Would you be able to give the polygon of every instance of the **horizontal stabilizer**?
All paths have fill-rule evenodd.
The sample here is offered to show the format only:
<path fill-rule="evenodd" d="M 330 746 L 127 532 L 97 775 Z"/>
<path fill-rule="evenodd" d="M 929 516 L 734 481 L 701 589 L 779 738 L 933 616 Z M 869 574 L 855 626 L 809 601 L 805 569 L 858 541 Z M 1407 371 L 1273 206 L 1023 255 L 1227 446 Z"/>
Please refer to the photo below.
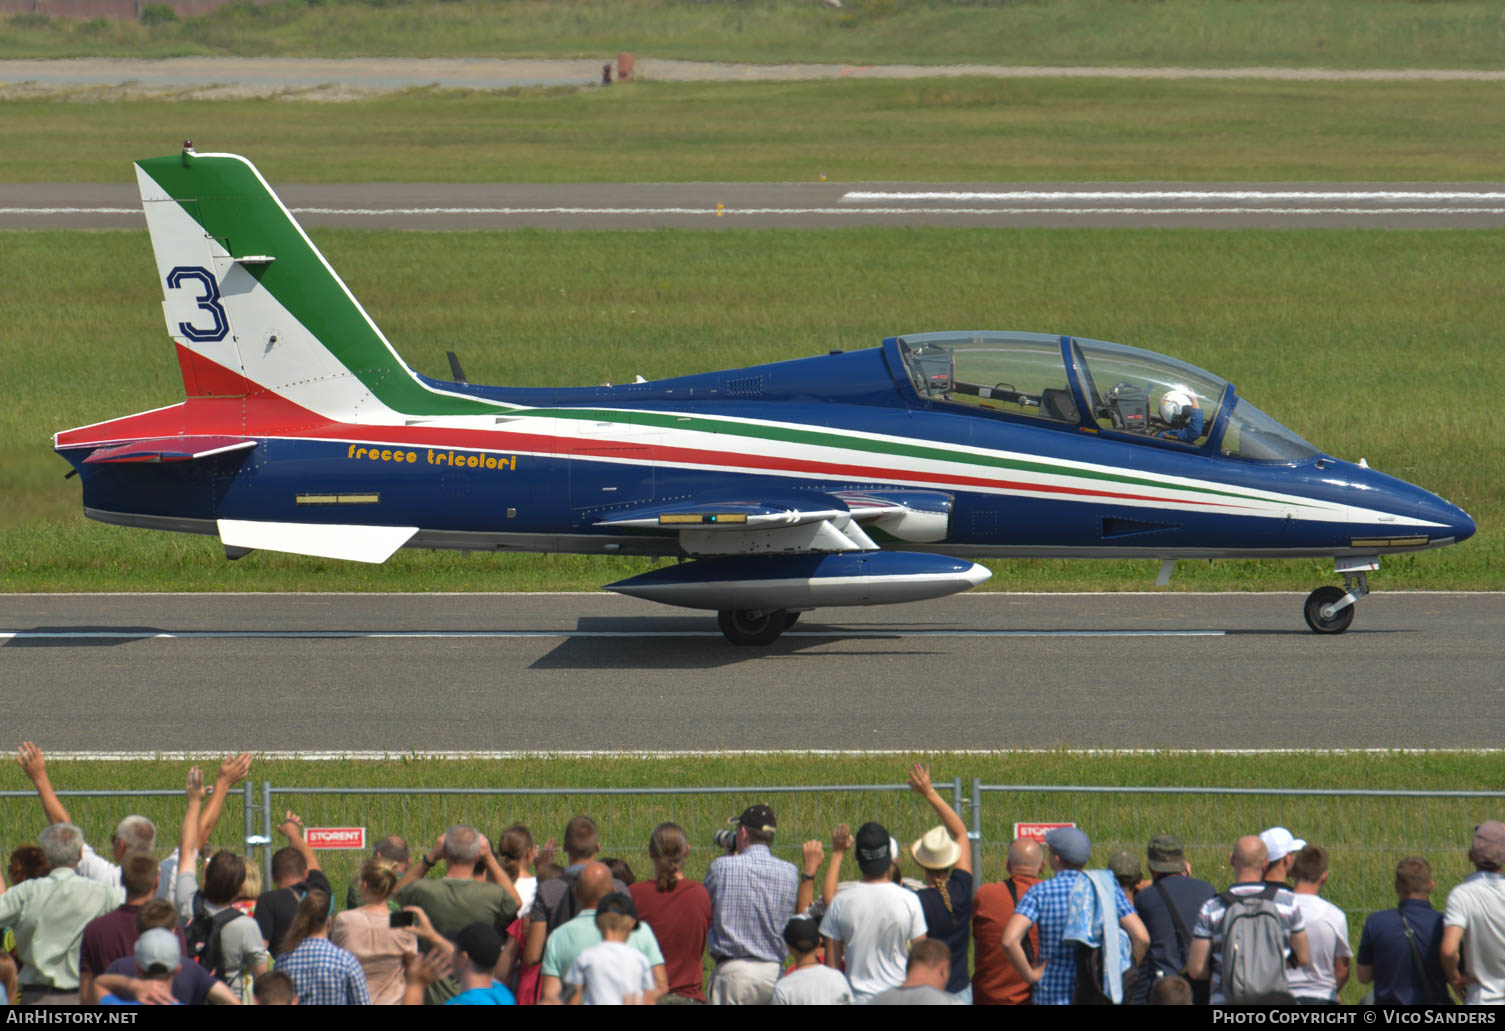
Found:
<path fill-rule="evenodd" d="M 417 533 L 417 527 L 275 522 L 220 519 L 217 524 L 222 543 L 228 548 L 263 550 L 381 564 Z"/>
<path fill-rule="evenodd" d="M 223 436 L 178 436 L 158 438 L 148 438 L 96 450 L 84 460 L 84 464 L 107 463 L 141 463 L 187 461 L 254 448 L 258 441 L 241 437 Z"/>

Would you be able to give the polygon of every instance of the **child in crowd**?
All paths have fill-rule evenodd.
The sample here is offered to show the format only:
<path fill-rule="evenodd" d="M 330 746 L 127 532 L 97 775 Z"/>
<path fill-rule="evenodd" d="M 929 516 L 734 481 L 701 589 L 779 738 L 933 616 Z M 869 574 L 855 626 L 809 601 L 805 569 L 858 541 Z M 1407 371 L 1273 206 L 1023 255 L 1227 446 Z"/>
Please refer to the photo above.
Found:
<path fill-rule="evenodd" d="M 638 1002 L 647 1006 L 656 1003 L 658 995 L 651 965 L 643 953 L 625 944 L 637 923 L 636 907 L 629 895 L 618 892 L 604 897 L 597 906 L 594 920 L 604 940 L 580 953 L 562 981 L 574 991 L 568 1002 L 572 1005 L 619 1005 Z"/>
<path fill-rule="evenodd" d="M 794 959 L 794 966 L 775 984 L 770 1005 L 852 1005 L 854 1000 L 849 983 L 843 974 L 821 963 L 818 956 L 821 941 L 817 921 L 796 915 L 788 921 L 784 930 L 784 939 Z"/>

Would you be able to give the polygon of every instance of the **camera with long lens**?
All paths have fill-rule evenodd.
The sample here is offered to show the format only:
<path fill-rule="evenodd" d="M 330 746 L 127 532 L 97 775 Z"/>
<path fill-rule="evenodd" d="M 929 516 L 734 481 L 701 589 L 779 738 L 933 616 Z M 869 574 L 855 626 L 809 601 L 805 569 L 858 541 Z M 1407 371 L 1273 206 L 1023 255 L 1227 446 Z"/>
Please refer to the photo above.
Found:
<path fill-rule="evenodd" d="M 715 832 L 713 839 L 714 844 L 724 849 L 727 853 L 735 852 L 737 832 L 733 829 L 726 829 Z"/>

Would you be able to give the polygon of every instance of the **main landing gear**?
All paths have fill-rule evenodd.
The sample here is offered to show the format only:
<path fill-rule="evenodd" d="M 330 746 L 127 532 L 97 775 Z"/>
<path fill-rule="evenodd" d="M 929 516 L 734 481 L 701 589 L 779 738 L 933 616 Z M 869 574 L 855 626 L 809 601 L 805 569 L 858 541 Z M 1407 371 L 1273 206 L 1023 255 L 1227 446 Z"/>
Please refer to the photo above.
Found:
<path fill-rule="evenodd" d="M 1369 593 L 1367 572 L 1379 569 L 1378 559 L 1372 558 L 1335 560 L 1336 571 L 1344 577 L 1344 589 L 1326 585 L 1315 590 L 1307 597 L 1304 606 L 1304 617 L 1309 627 L 1318 634 L 1336 634 L 1347 631 L 1355 615 L 1354 604 Z"/>
<path fill-rule="evenodd" d="M 741 646 L 762 646 L 770 644 L 798 620 L 800 612 L 781 609 L 765 610 L 722 610 L 718 612 L 718 624 L 725 637 L 733 644 Z"/>

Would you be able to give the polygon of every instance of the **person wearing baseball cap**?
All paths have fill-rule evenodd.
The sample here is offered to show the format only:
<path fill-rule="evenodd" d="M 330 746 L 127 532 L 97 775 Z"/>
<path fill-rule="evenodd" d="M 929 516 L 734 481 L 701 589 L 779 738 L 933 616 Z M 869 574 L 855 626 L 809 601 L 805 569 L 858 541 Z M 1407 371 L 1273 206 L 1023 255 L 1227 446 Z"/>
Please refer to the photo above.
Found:
<path fill-rule="evenodd" d="M 927 938 L 927 927 L 922 906 L 916 893 L 893 882 L 891 873 L 897 858 L 897 844 L 884 826 L 872 821 L 859 827 L 853 843 L 862 881 L 836 894 L 827 907 L 819 933 L 827 939 L 826 964 L 836 969 L 845 969 L 856 1004 L 865 1004 L 886 990 L 901 985 L 907 977 L 907 956 L 911 943 Z"/>
<path fill-rule="evenodd" d="M 1176 835 L 1161 832 L 1149 840 L 1146 855 L 1152 883 L 1135 895 L 1135 907 L 1150 937 L 1150 947 L 1141 965 L 1140 986 L 1146 995 L 1154 982 L 1163 977 L 1182 976 L 1192 939 L 1191 929 L 1203 904 L 1217 893 L 1210 883 L 1190 876 L 1190 866 L 1185 857 L 1183 841 Z M 1206 979 L 1190 981 L 1194 1002 L 1203 1006 L 1208 1002 L 1210 985 Z"/>
<path fill-rule="evenodd" d="M 775 814 L 765 803 L 748 806 L 736 820 L 733 853 L 713 860 L 703 882 L 712 904 L 712 919 L 705 946 L 715 962 L 707 992 L 711 1005 L 767 1005 L 780 974 L 785 953 L 783 930 L 795 910 L 801 876 L 794 864 L 774 857 L 770 851 L 777 829 Z"/>
<path fill-rule="evenodd" d="M 1297 853 L 1306 846 L 1307 842 L 1303 839 L 1296 838 L 1289 830 L 1282 826 L 1274 826 L 1260 833 L 1259 837 L 1266 847 L 1268 859 L 1263 881 L 1285 885 L 1289 881 L 1291 869 Z"/>
<path fill-rule="evenodd" d="M 447 1001 L 444 1005 L 515 1005 L 515 998 L 507 987 L 494 979 L 493 972 L 500 958 L 504 945 L 503 938 L 492 924 L 477 921 L 466 926 L 456 935 L 451 961 L 453 975 L 460 986 L 460 992 Z"/>
<path fill-rule="evenodd" d="M 1505 871 L 1505 825 L 1497 820 L 1488 820 L 1475 827 L 1468 856 L 1476 871 L 1449 893 L 1444 913 L 1441 958 L 1443 968 L 1449 982 L 1469 1005 L 1505 1005 Z"/>
<path fill-rule="evenodd" d="M 120 1003 L 127 1004 L 126 999 L 159 1004 L 240 1004 L 240 996 L 198 963 L 184 960 L 178 936 L 166 927 L 148 928 L 138 936 L 131 956 L 123 957 L 111 964 L 107 971 L 94 979 L 92 989 L 95 997 L 84 1001 L 107 1004 L 106 997 L 113 996 Z"/>
<path fill-rule="evenodd" d="M 943 821 L 910 846 L 911 855 L 924 872 L 925 887 L 917 892 L 925 919 L 928 938 L 944 943 L 950 951 L 949 975 L 944 990 L 956 996 L 962 1004 L 972 1004 L 972 989 L 968 968 L 968 953 L 970 944 L 974 886 L 970 842 L 965 825 L 959 816 L 932 786 L 928 766 L 917 763 L 910 770 L 908 783 L 925 800 Z"/>
<path fill-rule="evenodd" d="M 1004 931 L 1003 942 L 1006 953 L 1018 974 L 1033 984 L 1032 1000 L 1035 1005 L 1070 1005 L 1076 993 L 1076 944 L 1064 941 L 1071 895 L 1091 857 L 1090 838 L 1077 827 L 1057 827 L 1046 833 L 1045 842 L 1054 876 L 1035 885 L 1021 898 Z M 1134 964 L 1140 962 L 1149 944 L 1148 934 L 1125 893 L 1115 885 L 1114 895 L 1119 926 L 1130 936 Z M 1039 964 L 1031 967 L 1020 944 L 1032 925 L 1039 928 Z"/>
<path fill-rule="evenodd" d="M 850 1005 L 853 1001 L 850 985 L 842 972 L 819 962 L 820 936 L 818 922 L 811 918 L 796 915 L 786 924 L 784 936 L 795 964 L 777 983 L 771 998 L 771 1005 Z"/>

